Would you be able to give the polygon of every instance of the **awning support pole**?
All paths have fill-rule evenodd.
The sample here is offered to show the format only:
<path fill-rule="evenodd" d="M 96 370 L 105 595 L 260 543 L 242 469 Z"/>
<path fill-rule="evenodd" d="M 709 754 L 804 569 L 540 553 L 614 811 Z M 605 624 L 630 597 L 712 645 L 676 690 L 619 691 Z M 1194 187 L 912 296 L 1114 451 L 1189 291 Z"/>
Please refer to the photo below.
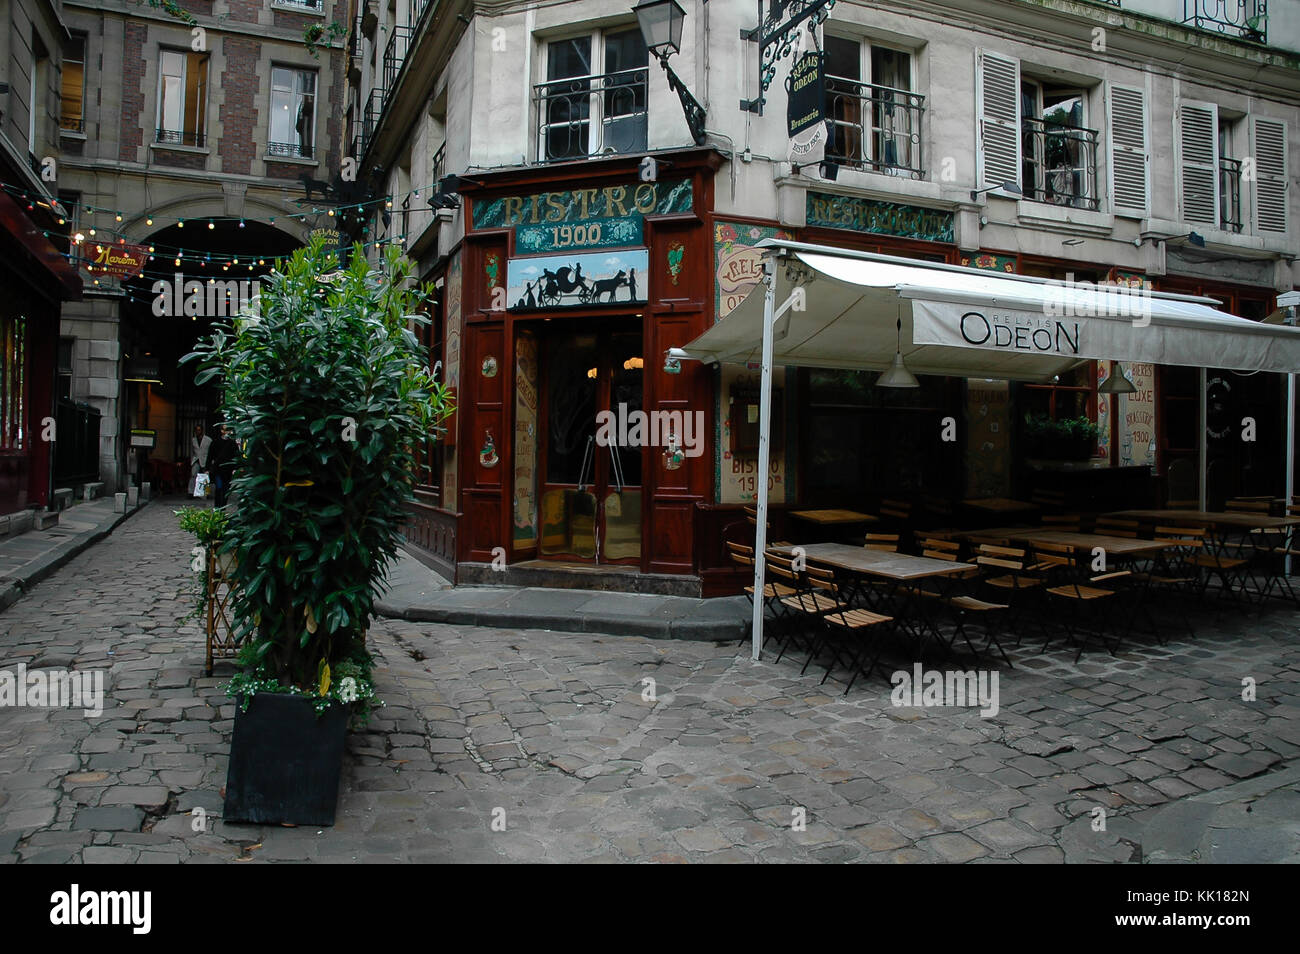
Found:
<path fill-rule="evenodd" d="M 1286 468 L 1284 515 L 1289 513 L 1288 508 L 1294 498 L 1295 490 L 1294 482 L 1295 444 L 1296 375 L 1292 373 L 1287 375 L 1287 408 Z M 1285 561 L 1285 574 L 1289 577 L 1292 571 L 1292 557 L 1289 552 Z"/>
<path fill-rule="evenodd" d="M 1208 477 L 1207 392 L 1207 371 L 1203 366 L 1199 373 L 1199 403 L 1198 418 L 1199 422 L 1198 439 L 1198 469 L 1200 489 L 1199 498 L 1199 510 L 1207 511 Z"/>
<path fill-rule="evenodd" d="M 774 257 L 770 255 L 764 259 L 764 274 L 765 294 L 760 381 L 758 471 L 756 479 L 756 524 L 755 533 L 752 634 L 752 660 L 759 661 L 761 653 L 765 602 L 764 598 L 765 556 L 768 502 L 768 478 L 770 466 L 770 450 L 771 392 L 776 263 Z"/>

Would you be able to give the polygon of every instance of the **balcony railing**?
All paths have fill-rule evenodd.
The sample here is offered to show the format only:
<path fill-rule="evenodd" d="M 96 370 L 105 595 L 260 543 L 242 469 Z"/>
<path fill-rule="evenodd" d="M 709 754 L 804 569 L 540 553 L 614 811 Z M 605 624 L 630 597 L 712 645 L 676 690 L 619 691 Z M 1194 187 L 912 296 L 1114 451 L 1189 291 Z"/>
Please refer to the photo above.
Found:
<path fill-rule="evenodd" d="M 867 171 L 919 179 L 924 177 L 921 130 L 925 96 L 903 90 L 868 84 L 840 77 L 826 76 L 827 112 L 831 130 L 825 153 L 827 160 Z"/>
<path fill-rule="evenodd" d="M 1267 30 L 1267 0 L 1184 0 L 1184 24 L 1227 35 L 1265 43 Z"/>
<path fill-rule="evenodd" d="M 381 116 L 385 94 L 385 89 L 377 88 L 371 90 L 364 109 L 362 119 L 362 126 L 359 139 L 359 149 L 355 154 L 358 159 L 364 154 L 378 125 Z"/>
<path fill-rule="evenodd" d="M 1220 227 L 1226 231 L 1241 233 L 1243 226 L 1241 201 L 1242 161 L 1228 158 L 1220 158 Z"/>
<path fill-rule="evenodd" d="M 272 156 L 311 159 L 312 155 L 311 143 L 296 143 L 268 142 L 268 154 Z"/>
<path fill-rule="evenodd" d="M 433 156 L 431 164 L 431 182 L 436 188 L 443 178 L 445 174 L 446 144 L 445 141 L 437 150 Z"/>
<path fill-rule="evenodd" d="M 411 35 L 410 29 L 406 27 L 393 27 L 383 54 L 383 88 L 389 91 L 393 90 L 397 76 L 400 70 L 408 49 Z"/>
<path fill-rule="evenodd" d="M 1037 119 L 1025 118 L 1022 122 L 1022 193 L 1027 200 L 1096 211 L 1099 207 L 1096 185 L 1096 163 L 1098 132 L 1090 129 L 1062 126 Z"/>
<path fill-rule="evenodd" d="M 644 151 L 647 147 L 647 68 L 638 68 L 606 74 L 558 79 L 533 87 L 538 111 L 539 157 L 542 162 L 555 161 L 605 154 L 622 154 Z"/>
<path fill-rule="evenodd" d="M 65 131 L 80 133 L 85 133 L 85 122 L 83 118 L 61 117 L 60 122 L 60 128 Z"/>
<path fill-rule="evenodd" d="M 160 128 L 156 130 L 155 142 L 159 144 L 203 148 L 205 141 L 204 133 L 200 131 L 192 131 L 170 130 Z"/>
<path fill-rule="evenodd" d="M 323 5 L 323 0 L 273 0 L 274 5 L 281 6 L 291 6 L 320 11 Z"/>

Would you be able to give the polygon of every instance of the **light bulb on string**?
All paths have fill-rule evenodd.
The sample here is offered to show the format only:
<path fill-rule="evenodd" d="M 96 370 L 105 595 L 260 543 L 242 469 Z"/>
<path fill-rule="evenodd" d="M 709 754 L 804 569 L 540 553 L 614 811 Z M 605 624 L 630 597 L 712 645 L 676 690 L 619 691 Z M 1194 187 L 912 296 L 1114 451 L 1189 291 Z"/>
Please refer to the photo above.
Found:
<path fill-rule="evenodd" d="M 184 219 L 180 219 L 177 223 L 177 227 L 180 228 L 184 228 L 185 223 Z"/>
<path fill-rule="evenodd" d="M 153 225 L 153 221 L 152 217 L 147 217 L 146 220 L 146 224 L 147 226 L 151 226 Z"/>
<path fill-rule="evenodd" d="M 94 228 L 90 228 L 89 230 L 89 234 L 92 238 L 96 235 L 96 231 Z"/>
<path fill-rule="evenodd" d="M 214 220 L 209 220 L 208 225 L 209 230 L 215 229 L 215 225 L 213 221 Z"/>
<path fill-rule="evenodd" d="M 119 213 L 115 215 L 115 221 L 117 222 L 121 222 L 122 220 L 122 215 Z"/>

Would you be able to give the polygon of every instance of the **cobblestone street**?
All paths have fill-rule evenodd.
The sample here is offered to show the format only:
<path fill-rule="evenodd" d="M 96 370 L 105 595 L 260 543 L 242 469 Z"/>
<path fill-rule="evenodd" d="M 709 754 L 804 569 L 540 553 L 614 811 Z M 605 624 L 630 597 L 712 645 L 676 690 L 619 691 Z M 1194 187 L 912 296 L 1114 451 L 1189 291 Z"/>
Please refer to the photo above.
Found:
<path fill-rule="evenodd" d="M 382 708 L 364 731 L 350 735 L 337 823 L 326 829 L 228 825 L 219 820 L 234 706 L 221 689 L 232 668 L 203 679 L 202 629 L 179 621 L 195 604 L 187 536 L 177 530 L 172 501 L 156 501 L 0 615 L 0 666 L 106 668 L 104 714 L 92 719 L 73 709 L 0 708 L 0 859 L 25 862 L 376 861 L 868 861 L 872 862 L 981 861 L 1295 860 L 1297 786 L 1269 786 L 1296 769 L 1300 750 L 1300 614 L 1279 608 L 1226 625 L 1200 620 L 1196 640 L 1126 648 L 1117 660 L 1092 649 L 1077 668 L 1061 643 L 1046 656 L 1013 653 L 1017 668 L 1000 672 L 1001 711 L 986 719 L 974 708 L 895 708 L 880 675 L 845 696 L 793 661 L 750 663 L 747 646 L 381 621 L 373 627 Z M 1259 789 L 1254 835 L 1181 846 L 1160 813 L 1167 805 L 1204 821 L 1247 778 Z M 1246 676 L 1258 684 L 1256 702 L 1241 700 Z M 1096 807 L 1106 809 L 1106 830 L 1094 831 Z M 657 702 L 644 700 L 645 678 L 653 678 Z M 807 830 L 791 825 L 802 807 Z"/>

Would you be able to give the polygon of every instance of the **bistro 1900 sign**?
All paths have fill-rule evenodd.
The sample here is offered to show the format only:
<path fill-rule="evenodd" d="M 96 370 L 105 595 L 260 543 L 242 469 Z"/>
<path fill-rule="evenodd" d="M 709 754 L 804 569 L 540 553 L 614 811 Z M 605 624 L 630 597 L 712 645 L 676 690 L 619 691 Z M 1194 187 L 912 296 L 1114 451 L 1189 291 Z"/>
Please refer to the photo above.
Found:
<path fill-rule="evenodd" d="M 570 250 L 637 246 L 643 244 L 643 216 L 689 212 L 692 208 L 692 181 L 687 180 L 639 182 L 591 188 L 545 192 L 473 201 L 473 222 L 476 229 L 515 227 L 515 252 L 522 255 Z"/>

